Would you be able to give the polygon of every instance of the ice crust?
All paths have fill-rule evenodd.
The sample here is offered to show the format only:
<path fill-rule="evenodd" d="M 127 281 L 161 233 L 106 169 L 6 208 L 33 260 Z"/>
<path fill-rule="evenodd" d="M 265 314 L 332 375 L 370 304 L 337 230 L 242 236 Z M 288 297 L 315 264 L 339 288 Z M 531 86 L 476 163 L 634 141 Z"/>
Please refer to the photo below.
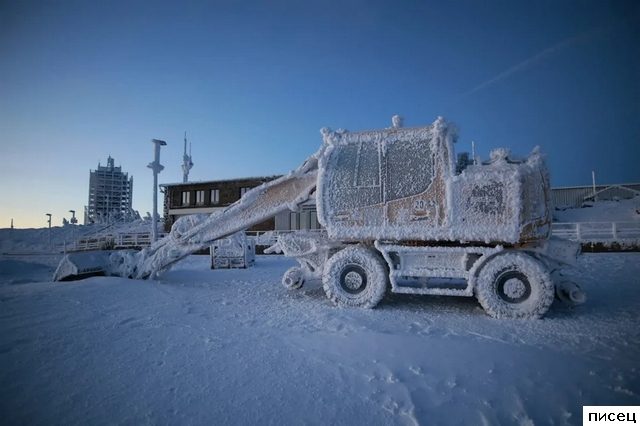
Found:
<path fill-rule="evenodd" d="M 368 308 L 373 308 L 381 301 L 385 294 L 387 286 L 386 273 L 383 259 L 371 249 L 356 245 L 341 250 L 329 259 L 323 271 L 322 279 L 324 292 L 330 300 L 341 306 L 346 306 Z M 358 286 L 362 286 L 361 292 L 349 292 L 343 288 L 340 281 L 348 281 L 348 276 L 342 277 L 345 267 L 351 267 L 356 264 L 366 276 L 358 281 Z"/>
<path fill-rule="evenodd" d="M 549 233 L 549 214 L 547 206 L 548 181 L 546 167 L 537 149 L 525 161 L 514 161 L 508 158 L 508 150 L 496 150 L 489 164 L 469 167 L 459 175 L 454 175 L 453 144 L 457 137 L 457 129 L 439 117 L 431 126 L 418 128 L 394 128 L 366 132 L 324 131 L 323 136 L 328 147 L 321 158 L 318 185 L 318 217 L 331 238 L 345 240 L 387 240 L 394 241 L 413 240 L 497 243 L 515 243 L 521 240 L 525 231 L 529 239 L 545 239 Z"/>
<path fill-rule="evenodd" d="M 555 293 L 554 285 L 545 266 L 532 257 L 522 252 L 505 252 L 495 256 L 484 265 L 479 274 L 476 293 L 478 300 L 488 314 L 496 318 L 539 318 L 545 314 L 553 302 Z M 518 271 L 524 275 L 524 281 L 528 281 L 531 295 L 524 302 L 518 303 L 508 303 L 499 296 L 496 287 L 498 278 L 512 271 Z M 515 282 L 522 283 L 522 279 L 510 278 L 505 283 L 504 293 L 508 296 L 517 296 Z"/>

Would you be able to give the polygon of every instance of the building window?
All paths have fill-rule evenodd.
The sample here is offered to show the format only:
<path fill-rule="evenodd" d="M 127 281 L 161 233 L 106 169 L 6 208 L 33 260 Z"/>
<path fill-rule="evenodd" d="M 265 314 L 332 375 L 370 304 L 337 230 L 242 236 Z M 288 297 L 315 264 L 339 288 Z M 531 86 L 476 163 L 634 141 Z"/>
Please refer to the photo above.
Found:
<path fill-rule="evenodd" d="M 243 195 L 251 189 L 251 187 L 241 187 L 240 190 L 240 197 L 245 196 Z"/>
<path fill-rule="evenodd" d="M 219 199 L 220 192 L 219 189 L 212 189 L 211 192 L 211 204 L 219 204 L 220 200 Z"/>
<path fill-rule="evenodd" d="M 183 191 L 182 194 L 182 206 L 188 206 L 190 203 L 190 192 L 188 191 Z"/>
<path fill-rule="evenodd" d="M 200 190 L 196 191 L 196 205 L 204 205 L 205 191 L 203 190 Z"/>

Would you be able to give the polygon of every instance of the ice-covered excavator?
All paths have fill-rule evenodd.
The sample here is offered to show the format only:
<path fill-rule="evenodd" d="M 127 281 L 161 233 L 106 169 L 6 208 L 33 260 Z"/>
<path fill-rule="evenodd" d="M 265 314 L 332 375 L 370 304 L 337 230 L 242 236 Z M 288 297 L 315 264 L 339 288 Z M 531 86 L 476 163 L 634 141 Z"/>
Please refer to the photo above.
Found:
<path fill-rule="evenodd" d="M 323 145 L 297 169 L 282 177 L 249 191 L 236 203 L 207 217 L 185 217 L 175 223 L 169 236 L 139 252 L 126 251 L 67 255 L 54 275 L 56 280 L 98 273 L 134 278 L 149 278 L 190 254 L 207 247 L 214 241 L 249 227 L 286 210 L 296 210 L 300 204 L 314 197 L 317 205 L 318 219 L 327 233 L 297 233 L 281 235 L 272 249 L 296 258 L 301 266 L 287 270 L 282 283 L 290 289 L 299 288 L 308 279 L 321 279 L 327 296 L 339 305 L 373 307 L 381 300 L 387 290 L 398 293 L 475 296 L 490 315 L 497 317 L 540 317 L 547 311 L 556 295 L 575 304 L 584 301 L 584 294 L 562 275 L 562 269 L 575 261 L 579 248 L 571 243 L 550 239 L 549 178 L 542 158 L 537 149 L 525 160 L 510 159 L 507 150 L 495 150 L 489 162 L 471 165 L 456 174 L 452 151 L 457 131 L 440 117 L 431 126 L 403 129 L 396 120 L 392 128 L 359 132 L 322 130 Z"/>

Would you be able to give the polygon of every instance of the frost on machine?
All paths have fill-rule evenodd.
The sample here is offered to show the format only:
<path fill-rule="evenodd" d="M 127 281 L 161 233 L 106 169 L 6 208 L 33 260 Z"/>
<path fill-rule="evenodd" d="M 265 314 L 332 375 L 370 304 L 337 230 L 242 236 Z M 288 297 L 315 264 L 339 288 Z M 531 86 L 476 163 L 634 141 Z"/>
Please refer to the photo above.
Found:
<path fill-rule="evenodd" d="M 281 178 L 249 191 L 241 200 L 219 213 L 187 223 L 176 223 L 169 237 L 138 253 L 111 254 L 103 269 L 108 274 L 144 278 L 163 270 L 179 259 L 222 238 L 287 209 L 293 210 L 304 201 L 315 198 L 319 221 L 326 231 L 322 233 L 303 232 L 282 236 L 271 249 L 296 258 L 301 266 L 287 270 L 282 283 L 289 289 L 300 288 L 307 279 L 321 279 L 327 297 L 342 306 L 374 307 L 388 290 L 399 293 L 476 296 L 486 312 L 495 317 L 518 318 L 540 317 L 547 311 L 555 296 L 576 304 L 584 300 L 584 295 L 575 284 L 563 277 L 562 268 L 575 260 L 579 248 L 571 243 L 550 239 L 549 178 L 541 155 L 536 149 L 524 160 L 515 160 L 503 149 L 493 151 L 489 162 L 470 166 L 456 174 L 453 147 L 456 137 L 455 128 L 439 117 L 431 126 L 413 128 L 400 128 L 401 120 L 395 119 L 393 127 L 360 132 L 322 130 L 323 144 L 302 166 Z M 77 263 L 70 257 L 57 278 L 65 278 Z"/>
<path fill-rule="evenodd" d="M 213 242 L 210 247 L 211 269 L 215 269 L 247 268 L 253 266 L 255 259 L 255 246 L 253 238 L 247 236 L 242 230 L 228 237 L 219 239 Z"/>

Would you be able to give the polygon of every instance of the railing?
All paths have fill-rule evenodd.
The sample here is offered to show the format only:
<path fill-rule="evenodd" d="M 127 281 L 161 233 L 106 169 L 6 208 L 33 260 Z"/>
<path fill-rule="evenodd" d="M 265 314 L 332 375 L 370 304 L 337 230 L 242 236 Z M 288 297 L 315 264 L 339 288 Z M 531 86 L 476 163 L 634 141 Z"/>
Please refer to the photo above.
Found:
<path fill-rule="evenodd" d="M 66 244 L 62 249 L 66 251 L 82 251 L 95 250 L 116 249 L 139 248 L 148 247 L 151 243 L 151 237 L 149 232 L 139 232 L 137 233 L 120 233 L 103 235 L 95 237 L 82 238 L 73 243 Z M 247 231 L 246 235 L 254 237 L 257 245 L 272 245 L 276 243 L 278 235 L 295 232 L 297 230 L 280 230 L 276 231 Z M 325 232 L 323 229 L 305 230 L 306 232 L 316 232 L 320 233 Z M 162 238 L 168 235 L 167 233 L 159 233 L 157 237 Z"/>
<path fill-rule="evenodd" d="M 557 222 L 552 224 L 552 235 L 557 237 L 580 242 L 620 242 L 638 240 L 640 239 L 640 222 L 585 222 L 569 223 Z"/>
<path fill-rule="evenodd" d="M 92 238 L 82 238 L 71 244 L 65 244 L 65 251 L 81 251 L 92 250 L 115 249 L 137 248 L 148 247 L 151 243 L 151 237 L 150 232 L 139 232 L 137 233 L 120 233 L 104 235 Z M 158 233 L 158 238 L 162 238 L 169 234 L 163 233 Z"/>
<path fill-rule="evenodd" d="M 554 222 L 552 226 L 552 235 L 562 238 L 580 242 L 611 242 L 640 241 L 640 222 L 578 222 L 574 223 Z M 150 232 L 139 232 L 137 233 L 120 233 L 104 235 L 92 238 L 82 238 L 71 244 L 66 244 L 64 250 L 69 251 L 77 251 L 111 249 L 141 248 L 149 246 L 151 242 Z M 296 230 L 278 230 L 274 231 L 247 231 L 246 235 L 254 237 L 257 245 L 271 245 L 276 243 L 278 235 L 296 232 Z M 304 231 L 322 233 L 327 232 L 323 229 L 304 230 Z M 160 232 L 157 237 L 162 238 L 169 234 Z"/>
<path fill-rule="evenodd" d="M 307 229 L 303 230 L 283 230 L 261 231 L 246 231 L 246 235 L 254 237 L 256 245 L 270 246 L 276 243 L 278 235 L 280 235 L 303 231 L 304 232 L 309 232 L 323 234 L 321 233 L 326 233 L 326 229 Z"/>

